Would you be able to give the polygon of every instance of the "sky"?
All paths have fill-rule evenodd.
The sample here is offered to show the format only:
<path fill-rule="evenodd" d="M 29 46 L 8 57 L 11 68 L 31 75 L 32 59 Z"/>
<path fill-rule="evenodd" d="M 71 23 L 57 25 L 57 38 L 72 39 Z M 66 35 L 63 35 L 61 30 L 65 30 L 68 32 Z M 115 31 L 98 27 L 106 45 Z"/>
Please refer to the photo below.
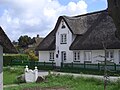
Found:
<path fill-rule="evenodd" d="M 31 37 L 35 37 L 38 33 L 40 37 L 44 37 L 52 30 L 53 30 L 57 21 L 58 17 L 62 15 L 71 16 L 79 15 L 92 12 L 103 10 L 107 8 L 107 0 L 0 0 L 0 25 L 3 29 L 10 39 L 12 42 L 13 40 L 17 41 L 20 36 L 27 35 Z"/>

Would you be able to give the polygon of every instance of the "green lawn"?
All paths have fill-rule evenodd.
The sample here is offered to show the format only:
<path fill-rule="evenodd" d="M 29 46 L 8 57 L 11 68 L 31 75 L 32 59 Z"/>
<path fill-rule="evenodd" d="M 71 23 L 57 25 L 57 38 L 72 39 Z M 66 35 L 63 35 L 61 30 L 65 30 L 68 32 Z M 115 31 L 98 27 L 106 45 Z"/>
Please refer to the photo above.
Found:
<path fill-rule="evenodd" d="M 77 77 L 76 78 L 72 76 L 66 75 L 49 75 L 46 77 L 46 81 L 41 83 L 26 83 L 20 84 L 17 86 L 11 87 L 7 87 L 3 89 L 6 90 L 23 90 L 24 88 L 37 87 L 35 86 L 40 87 L 65 87 L 69 89 L 67 90 L 104 90 L 103 88 L 104 84 L 103 86 L 103 81 L 98 80 L 93 78 L 89 78 Z M 24 67 L 4 67 L 4 85 L 14 84 L 18 83 L 17 79 L 16 78 L 17 76 L 22 74 L 24 69 Z M 120 81 L 119 81 L 115 83 L 108 83 L 107 90 L 120 90 Z"/>
<path fill-rule="evenodd" d="M 4 85 L 12 84 L 16 84 L 17 82 L 17 76 L 21 75 L 23 73 L 24 67 L 18 66 L 14 67 L 4 67 L 3 70 L 3 81 Z"/>

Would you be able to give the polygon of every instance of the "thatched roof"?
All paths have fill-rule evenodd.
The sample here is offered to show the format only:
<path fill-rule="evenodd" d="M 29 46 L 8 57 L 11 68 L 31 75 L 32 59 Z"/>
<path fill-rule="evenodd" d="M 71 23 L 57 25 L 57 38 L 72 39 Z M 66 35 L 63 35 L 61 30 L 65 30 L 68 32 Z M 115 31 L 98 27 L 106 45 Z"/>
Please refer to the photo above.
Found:
<path fill-rule="evenodd" d="M 67 24 L 69 28 L 73 33 L 74 34 L 81 35 L 79 34 L 83 34 L 89 29 L 87 28 L 91 28 L 90 27 L 93 23 L 98 17 L 100 13 L 99 11 L 98 13 L 96 12 L 94 13 L 90 13 L 82 15 L 72 17 L 64 16 L 63 17 L 63 18 Z"/>
<path fill-rule="evenodd" d="M 36 50 L 48 50 L 46 51 L 51 50 L 55 50 L 55 32 L 57 31 L 54 30 L 50 32 L 42 41 L 37 47 Z"/>
<path fill-rule="evenodd" d="M 15 47 L 13 45 L 10 40 L 5 33 L 1 27 L 0 28 L 0 45 L 2 45 L 3 49 L 3 53 L 17 53 L 17 51 Z"/>
<path fill-rule="evenodd" d="M 116 38 L 115 33 L 116 28 L 112 19 L 108 14 L 107 10 L 103 10 L 105 11 L 102 11 L 91 13 L 86 14 L 72 17 L 62 16 L 59 17 L 55 27 L 52 32 L 47 35 L 43 41 L 38 45 L 37 50 L 55 50 L 55 34 L 62 19 L 65 21 L 68 27 L 73 34 L 77 35 L 77 36 L 73 42 L 70 47 L 70 50 L 94 50 L 103 49 L 103 47 L 102 42 L 108 43 L 107 44 L 107 48 L 112 49 L 116 49 L 120 48 L 120 41 Z"/>
<path fill-rule="evenodd" d="M 103 49 L 103 43 L 105 43 L 107 49 L 120 49 L 120 40 L 117 39 L 119 38 L 116 38 L 115 34 L 116 28 L 112 18 L 109 16 L 107 11 L 104 12 L 100 14 L 102 15 L 99 15 L 98 19 L 96 20 L 92 26 L 93 27 L 90 27 L 86 33 L 81 38 L 77 37 L 75 41 L 74 41 L 70 47 L 71 50 L 96 50 Z"/>

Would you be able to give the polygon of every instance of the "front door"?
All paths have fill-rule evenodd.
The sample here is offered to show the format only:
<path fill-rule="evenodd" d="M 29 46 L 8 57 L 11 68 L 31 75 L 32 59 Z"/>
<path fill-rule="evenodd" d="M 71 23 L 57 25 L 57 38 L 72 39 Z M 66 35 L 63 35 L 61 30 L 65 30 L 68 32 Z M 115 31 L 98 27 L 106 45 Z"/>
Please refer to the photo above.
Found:
<path fill-rule="evenodd" d="M 63 64 L 66 60 L 66 53 L 67 52 L 63 51 L 61 53 L 61 61 Z"/>

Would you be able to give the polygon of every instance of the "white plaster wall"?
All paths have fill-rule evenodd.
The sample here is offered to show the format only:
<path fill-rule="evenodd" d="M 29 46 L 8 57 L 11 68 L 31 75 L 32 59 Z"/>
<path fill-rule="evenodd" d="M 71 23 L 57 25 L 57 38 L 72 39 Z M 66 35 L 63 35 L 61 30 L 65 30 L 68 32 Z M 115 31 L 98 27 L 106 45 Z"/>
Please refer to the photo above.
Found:
<path fill-rule="evenodd" d="M 117 64 L 119 64 L 120 58 L 120 54 L 119 56 L 120 52 L 119 54 L 120 49 L 115 49 L 114 52 L 114 62 Z"/>
<path fill-rule="evenodd" d="M 3 49 L 1 45 L 0 46 L 0 90 L 3 90 Z"/>
<path fill-rule="evenodd" d="M 70 51 L 69 48 L 73 40 L 72 38 L 72 34 L 70 30 L 69 29 L 66 24 L 64 24 L 66 28 L 62 29 L 61 27 L 62 25 L 61 22 L 56 33 L 56 48 L 55 53 L 57 54 L 58 54 L 58 59 L 57 57 L 56 60 L 56 65 L 59 66 L 60 66 L 61 62 L 61 53 L 62 51 L 66 51 L 66 60 L 67 58 L 66 62 L 68 63 L 73 61 L 73 51 Z M 67 34 L 67 44 L 60 44 L 61 36 L 61 34 Z M 58 53 L 58 49 L 59 51 L 59 55 Z M 64 61 L 64 63 L 65 63 L 65 62 Z"/>
<path fill-rule="evenodd" d="M 96 60 L 99 60 L 104 61 L 104 58 L 99 57 L 99 55 L 104 56 L 105 56 L 105 54 L 104 50 L 92 50 L 92 63 L 101 63 Z"/>
<path fill-rule="evenodd" d="M 92 63 L 98 63 L 97 60 L 102 60 L 103 62 L 104 58 L 98 57 L 96 56 L 102 55 L 100 56 L 105 56 L 105 54 L 104 50 L 80 50 L 80 63 L 84 63 L 84 52 L 87 51 L 91 51 L 92 55 L 91 59 L 92 61 Z M 119 64 L 120 56 L 119 57 L 119 52 L 120 50 L 118 49 L 114 49 L 114 62 L 117 64 Z"/>
<path fill-rule="evenodd" d="M 39 51 L 39 62 L 45 62 L 43 61 L 48 62 L 53 62 L 48 60 L 50 59 L 49 54 L 51 52 L 55 52 L 53 51 Z M 54 56 L 55 58 L 55 53 Z"/>

